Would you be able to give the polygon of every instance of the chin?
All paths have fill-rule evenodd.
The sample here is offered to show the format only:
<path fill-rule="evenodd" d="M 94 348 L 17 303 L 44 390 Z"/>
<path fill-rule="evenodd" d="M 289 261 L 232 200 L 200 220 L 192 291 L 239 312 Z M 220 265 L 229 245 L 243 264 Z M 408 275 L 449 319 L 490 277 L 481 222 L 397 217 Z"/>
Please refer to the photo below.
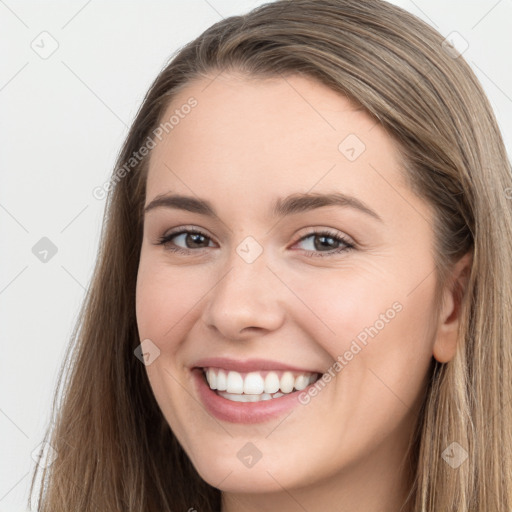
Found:
<path fill-rule="evenodd" d="M 226 464 L 216 464 L 212 465 L 203 463 L 195 467 L 203 480 L 212 486 L 224 492 L 237 493 L 269 493 L 282 491 L 284 486 L 285 488 L 293 487 L 290 482 L 283 481 L 282 477 L 272 477 L 279 473 L 278 467 L 274 470 L 262 466 L 258 469 L 257 466 L 251 468 L 237 467 L 231 461 L 228 465 L 227 461 Z"/>

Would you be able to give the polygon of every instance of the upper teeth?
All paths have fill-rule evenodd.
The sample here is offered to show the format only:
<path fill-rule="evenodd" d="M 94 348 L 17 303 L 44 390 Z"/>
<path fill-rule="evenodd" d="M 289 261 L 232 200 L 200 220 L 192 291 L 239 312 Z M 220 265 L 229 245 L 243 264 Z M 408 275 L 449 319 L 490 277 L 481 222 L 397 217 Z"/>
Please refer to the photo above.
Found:
<path fill-rule="evenodd" d="M 224 391 L 234 394 L 245 394 L 256 395 L 264 393 L 271 394 L 281 391 L 283 393 L 289 393 L 294 390 L 301 390 L 317 380 L 317 374 L 309 372 L 273 371 L 241 373 L 234 371 L 229 371 L 217 368 L 208 368 L 203 370 L 205 370 L 208 383 L 212 390 Z"/>

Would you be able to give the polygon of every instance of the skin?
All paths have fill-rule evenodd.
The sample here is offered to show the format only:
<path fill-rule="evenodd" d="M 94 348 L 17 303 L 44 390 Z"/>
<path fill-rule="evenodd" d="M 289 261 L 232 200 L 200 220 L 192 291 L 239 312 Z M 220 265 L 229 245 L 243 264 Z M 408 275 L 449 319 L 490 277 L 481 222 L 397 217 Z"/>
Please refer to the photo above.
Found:
<path fill-rule="evenodd" d="M 406 496 L 410 476 L 401 466 L 426 385 L 426 378 L 433 356 L 445 363 L 455 355 L 458 312 L 453 286 L 469 263 L 467 257 L 459 261 L 446 285 L 442 308 L 433 302 L 435 282 L 431 207 L 405 185 L 393 140 L 370 117 L 339 94 L 313 80 L 300 76 L 261 80 L 225 72 L 218 77 L 193 81 L 167 106 L 166 119 L 192 95 L 199 103 L 152 151 L 147 180 L 146 206 L 159 194 L 178 193 L 211 201 L 218 217 L 163 207 L 146 212 L 137 285 L 136 310 L 140 339 L 151 339 L 162 352 L 146 369 L 155 396 L 163 414 L 204 481 L 223 490 L 223 511 L 292 511 L 397 512 Z M 307 405 L 297 405 L 288 416 L 256 424 L 237 424 L 214 419 L 201 404 L 191 377 L 190 366 L 200 358 L 214 356 L 238 359 L 263 358 L 326 372 L 363 329 L 372 325 L 397 301 L 403 307 Z M 353 208 L 334 205 L 274 219 L 269 210 L 274 199 L 306 192 L 315 193 L 342 192 L 358 198 L 378 214 L 382 221 Z M 174 237 L 174 245 L 189 250 L 188 254 L 173 253 L 158 243 L 158 238 L 181 226 L 198 229 L 210 238 Z M 327 229 L 354 242 L 355 249 L 333 254 L 338 245 L 323 245 L 310 232 Z M 245 262 L 235 249 L 249 235 L 263 247 L 263 253 L 252 263 Z M 352 162 L 337 147 L 349 134 L 355 134 L 367 148 Z M 252 468 L 245 467 L 236 455 L 249 440 L 263 455 Z"/>

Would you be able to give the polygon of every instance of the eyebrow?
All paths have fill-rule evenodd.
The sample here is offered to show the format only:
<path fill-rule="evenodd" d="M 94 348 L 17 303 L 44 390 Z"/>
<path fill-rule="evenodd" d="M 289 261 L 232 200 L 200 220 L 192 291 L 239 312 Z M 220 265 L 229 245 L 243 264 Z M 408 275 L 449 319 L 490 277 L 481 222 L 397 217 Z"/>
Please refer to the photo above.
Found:
<path fill-rule="evenodd" d="M 360 200 L 355 197 L 340 193 L 329 193 L 325 194 L 315 193 L 297 193 L 284 198 L 278 198 L 273 204 L 271 210 L 273 217 L 282 217 L 295 214 L 307 212 L 321 207 L 332 206 L 349 207 L 360 211 L 382 222 L 382 218 L 373 210 Z M 144 214 L 154 209 L 163 207 L 168 208 L 179 209 L 212 217 L 218 217 L 217 213 L 212 205 L 209 201 L 190 196 L 175 194 L 162 194 L 155 197 L 144 209 Z"/>

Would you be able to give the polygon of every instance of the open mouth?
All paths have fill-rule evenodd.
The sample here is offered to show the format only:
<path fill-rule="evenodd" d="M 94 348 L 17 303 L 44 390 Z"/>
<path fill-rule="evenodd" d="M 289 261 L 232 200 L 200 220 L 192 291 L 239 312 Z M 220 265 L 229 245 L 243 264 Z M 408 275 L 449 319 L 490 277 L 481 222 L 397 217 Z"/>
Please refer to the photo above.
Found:
<path fill-rule="evenodd" d="M 201 368 L 205 382 L 216 394 L 228 400 L 236 402 L 257 402 L 276 399 L 304 389 L 315 382 L 321 377 L 321 373 L 311 372 L 301 372 L 284 370 L 262 371 L 255 371 L 244 373 L 212 367 Z"/>

